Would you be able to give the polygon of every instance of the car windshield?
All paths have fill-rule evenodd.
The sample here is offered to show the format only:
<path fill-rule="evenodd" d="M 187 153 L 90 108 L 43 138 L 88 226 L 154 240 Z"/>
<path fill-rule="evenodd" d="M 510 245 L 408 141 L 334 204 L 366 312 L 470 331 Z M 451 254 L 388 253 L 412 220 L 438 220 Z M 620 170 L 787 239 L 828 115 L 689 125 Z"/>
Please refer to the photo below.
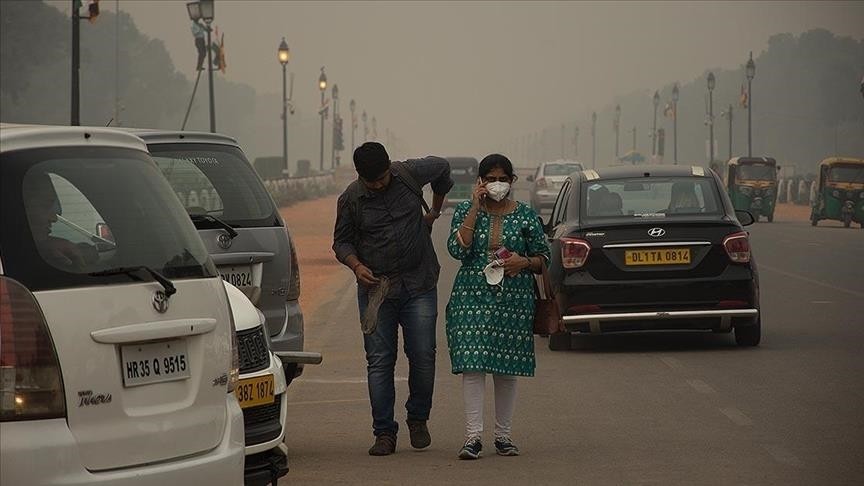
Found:
<path fill-rule="evenodd" d="M 831 182 L 860 183 L 864 183 L 864 165 L 839 165 L 831 168 L 829 172 L 828 179 Z"/>
<path fill-rule="evenodd" d="M 154 160 L 177 194 L 189 214 L 206 214 L 214 216 L 234 226 L 243 227 L 278 226 L 275 205 L 255 172 L 237 147 L 217 144 L 190 144 L 150 144 L 149 149 Z M 199 225 L 209 223 L 195 222 Z"/>
<path fill-rule="evenodd" d="M 738 170 L 738 178 L 744 180 L 766 180 L 771 181 L 776 180 L 776 173 L 775 166 L 769 164 L 759 163 L 755 163 L 751 164 L 740 164 Z"/>
<path fill-rule="evenodd" d="M 720 198 L 713 180 L 708 178 L 683 177 L 653 178 L 638 178 L 590 181 L 582 183 L 582 217 L 587 218 L 607 218 L 611 217 L 630 218 L 640 218 L 663 217 L 674 215 L 720 215 Z"/>
<path fill-rule="evenodd" d="M 574 172 L 582 170 L 582 165 L 575 163 L 568 164 L 554 163 L 544 165 L 543 176 L 568 176 Z"/>
<path fill-rule="evenodd" d="M 113 279 L 100 278 L 89 274 L 117 268 L 146 266 L 170 278 L 213 277 L 216 272 L 199 236 L 178 204 L 171 188 L 145 154 L 134 150 L 111 148 L 83 148 L 72 148 L 27 150 L 4 154 L 0 172 L 3 185 L 1 214 L 5 225 L 12 223 L 20 231 L 4 231 L 0 239 L 5 271 L 33 289 L 50 289 L 103 284 Z M 130 277 L 120 275 L 118 279 L 128 281 Z"/>

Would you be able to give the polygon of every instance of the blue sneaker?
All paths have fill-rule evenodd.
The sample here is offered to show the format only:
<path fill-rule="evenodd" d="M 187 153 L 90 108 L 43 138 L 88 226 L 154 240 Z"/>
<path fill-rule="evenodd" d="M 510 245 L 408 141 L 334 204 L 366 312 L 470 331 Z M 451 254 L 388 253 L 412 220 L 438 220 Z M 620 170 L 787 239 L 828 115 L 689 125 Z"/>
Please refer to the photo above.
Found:
<path fill-rule="evenodd" d="M 474 460 L 479 458 L 481 454 L 482 449 L 482 445 L 480 437 L 472 437 L 467 440 L 463 446 L 459 453 L 459 459 L 468 460 Z"/>
<path fill-rule="evenodd" d="M 516 456 L 520 455 L 519 449 L 513 443 L 509 437 L 496 437 L 494 442 L 496 449 L 497 454 L 503 456 Z"/>

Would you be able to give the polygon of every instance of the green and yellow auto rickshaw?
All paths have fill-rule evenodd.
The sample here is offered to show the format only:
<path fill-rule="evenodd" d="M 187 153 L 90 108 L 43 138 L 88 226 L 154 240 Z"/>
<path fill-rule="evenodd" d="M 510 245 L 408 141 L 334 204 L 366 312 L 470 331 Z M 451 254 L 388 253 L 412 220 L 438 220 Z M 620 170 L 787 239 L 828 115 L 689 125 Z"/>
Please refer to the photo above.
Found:
<path fill-rule="evenodd" d="M 864 227 L 864 159 L 843 157 L 832 157 L 824 160 L 820 163 L 820 169 L 814 197 L 812 201 L 811 224 L 815 227 L 821 219 L 840 220 L 848 229 L 853 221 Z"/>
<path fill-rule="evenodd" d="M 728 193 L 735 209 L 749 211 L 757 221 L 764 215 L 769 222 L 773 222 L 778 187 L 777 172 L 779 168 L 776 163 L 775 159 L 767 157 L 737 157 L 728 161 L 728 171 L 726 179 Z"/>
<path fill-rule="evenodd" d="M 444 207 L 454 207 L 460 202 L 470 199 L 478 177 L 478 163 L 477 159 L 470 157 L 448 157 L 447 159 L 450 165 L 451 175 L 454 185 L 447 195 L 445 201 Z"/>

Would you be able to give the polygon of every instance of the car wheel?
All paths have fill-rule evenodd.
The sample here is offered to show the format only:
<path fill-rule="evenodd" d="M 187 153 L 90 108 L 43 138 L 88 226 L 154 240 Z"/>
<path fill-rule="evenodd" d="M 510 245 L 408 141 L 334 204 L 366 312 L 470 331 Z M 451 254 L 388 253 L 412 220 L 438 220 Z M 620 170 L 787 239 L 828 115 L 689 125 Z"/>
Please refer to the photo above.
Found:
<path fill-rule="evenodd" d="M 761 338 L 761 317 L 754 325 L 735 327 L 734 334 L 736 345 L 744 347 L 751 347 L 759 345 Z"/>
<path fill-rule="evenodd" d="M 851 226 L 852 218 L 851 220 L 851 215 L 845 215 L 843 218 L 843 224 L 845 228 L 849 228 Z"/>
<path fill-rule="evenodd" d="M 571 349 L 571 332 L 561 332 L 549 335 L 549 349 L 553 351 L 565 351 Z"/>
<path fill-rule="evenodd" d="M 812 217 L 811 220 L 811 226 L 816 227 L 818 223 L 818 219 L 814 217 Z"/>
<path fill-rule="evenodd" d="M 767 216 L 767 220 L 769 223 L 773 223 L 774 217 L 773 213 L 772 213 Z"/>

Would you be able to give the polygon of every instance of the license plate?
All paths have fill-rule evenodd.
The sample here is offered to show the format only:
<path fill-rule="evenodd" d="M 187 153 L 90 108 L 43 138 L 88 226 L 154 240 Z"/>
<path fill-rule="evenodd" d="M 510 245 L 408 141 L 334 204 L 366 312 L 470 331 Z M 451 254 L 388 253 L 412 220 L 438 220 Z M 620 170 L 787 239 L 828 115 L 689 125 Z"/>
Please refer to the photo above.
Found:
<path fill-rule="evenodd" d="M 186 340 L 181 339 L 155 343 L 132 345 L 125 345 L 121 347 L 122 370 L 124 386 L 129 387 L 171 381 L 186 379 L 190 377 L 191 368 L 187 352 Z"/>
<path fill-rule="evenodd" d="M 625 264 L 629 266 L 644 265 L 679 265 L 691 263 L 691 254 L 690 249 L 684 248 L 668 248 L 666 249 L 638 250 L 625 250 Z"/>
<path fill-rule="evenodd" d="M 273 403 L 275 399 L 275 389 L 274 378 L 272 374 L 262 376 L 244 379 L 239 381 L 235 389 L 235 393 L 241 408 L 245 408 Z"/>
<path fill-rule="evenodd" d="M 248 265 L 242 266 L 223 266 L 218 269 L 223 279 L 227 282 L 237 287 L 245 287 L 253 285 L 252 274 L 252 267 Z"/>

